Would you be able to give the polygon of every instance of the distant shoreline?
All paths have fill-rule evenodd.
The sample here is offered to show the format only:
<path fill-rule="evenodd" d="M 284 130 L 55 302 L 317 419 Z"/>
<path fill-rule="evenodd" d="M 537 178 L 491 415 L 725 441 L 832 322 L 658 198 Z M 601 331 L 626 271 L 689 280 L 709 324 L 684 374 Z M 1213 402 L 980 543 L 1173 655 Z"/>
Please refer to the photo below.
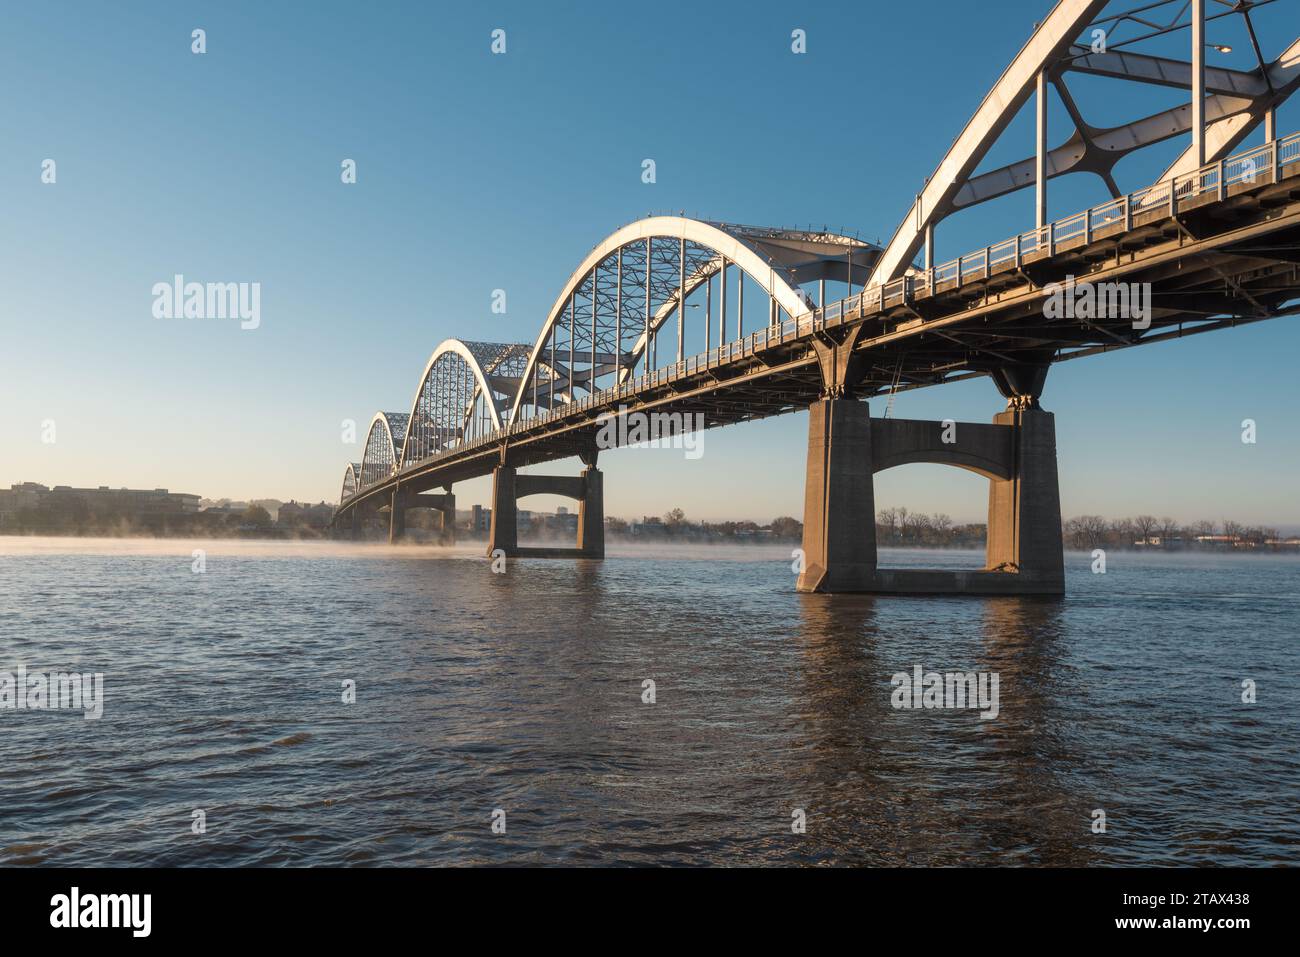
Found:
<path fill-rule="evenodd" d="M 461 535 L 452 546 L 440 546 L 434 534 L 427 537 L 411 536 L 399 545 L 391 545 L 381 538 L 356 540 L 313 533 L 309 530 L 273 530 L 216 533 L 191 533 L 159 534 L 49 530 L 0 531 L 0 540 L 50 539 L 71 541 L 80 540 L 103 542 L 117 541 L 141 543 L 153 542 L 316 543 L 327 545 L 381 546 L 385 548 L 445 548 L 449 551 L 458 547 L 486 545 L 487 537 L 483 535 Z M 661 549 L 665 547 L 733 547 L 783 549 L 798 549 L 800 540 L 763 537 L 638 536 L 623 534 L 607 535 L 607 545 Z M 1218 543 L 1209 545 L 1180 544 L 1169 547 L 1154 545 L 1107 546 L 1107 550 L 1145 554 L 1200 556 L 1223 555 L 1300 555 L 1300 548 L 1288 545 L 1260 545 L 1244 549 Z M 984 543 L 936 544 L 932 543 L 880 542 L 877 547 L 883 551 L 982 552 Z M 521 536 L 520 544 L 567 545 L 569 541 L 553 536 Z M 1064 550 L 1067 554 L 1090 555 L 1093 549 L 1066 542 Z"/>

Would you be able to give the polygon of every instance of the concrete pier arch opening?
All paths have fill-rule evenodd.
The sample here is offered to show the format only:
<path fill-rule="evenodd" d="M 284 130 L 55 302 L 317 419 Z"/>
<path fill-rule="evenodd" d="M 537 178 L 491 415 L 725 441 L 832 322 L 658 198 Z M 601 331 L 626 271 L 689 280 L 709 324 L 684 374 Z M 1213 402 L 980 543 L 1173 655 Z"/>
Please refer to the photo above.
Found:
<path fill-rule="evenodd" d="M 936 561 L 937 550 L 944 550 L 940 565 L 983 568 L 989 477 L 974 470 L 927 463 L 909 463 L 874 472 L 874 498 L 880 566 L 913 567 Z"/>

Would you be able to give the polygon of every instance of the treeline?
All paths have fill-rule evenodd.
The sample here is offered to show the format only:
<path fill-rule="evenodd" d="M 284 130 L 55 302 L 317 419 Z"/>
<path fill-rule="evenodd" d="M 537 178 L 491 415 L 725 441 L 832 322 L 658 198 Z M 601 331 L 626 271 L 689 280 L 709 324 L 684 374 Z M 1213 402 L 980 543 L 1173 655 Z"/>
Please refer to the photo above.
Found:
<path fill-rule="evenodd" d="M 644 541 L 661 541 L 668 540 L 701 543 L 752 542 L 799 542 L 802 537 L 802 522 L 790 516 L 778 517 L 765 526 L 752 521 L 696 522 L 689 521 L 681 508 L 674 508 L 661 517 L 649 515 L 636 523 L 613 517 L 606 518 L 606 532 L 611 538 Z"/>
<path fill-rule="evenodd" d="M 1079 515 L 1062 523 L 1065 547 L 1081 550 L 1143 548 L 1176 549 L 1300 549 L 1300 537 L 1283 538 L 1276 527 L 1247 525 L 1230 520 L 1213 521 L 1205 520 L 1186 525 L 1172 518 L 1143 515 L 1113 519 L 1095 515 Z M 802 537 L 802 522 L 785 515 L 764 526 L 751 521 L 710 523 L 689 521 L 681 509 L 674 509 L 663 516 L 630 523 L 619 518 L 607 518 L 606 530 L 614 538 L 700 542 L 799 542 Z M 956 524 L 947 513 L 913 512 L 904 507 L 881 508 L 876 517 L 877 543 L 883 547 L 984 548 L 988 530 L 985 523 Z"/>
<path fill-rule="evenodd" d="M 1067 547 L 1085 550 L 1097 548 L 1162 548 L 1166 549 L 1220 547 L 1243 548 L 1296 545 L 1297 539 L 1284 540 L 1276 527 L 1247 525 L 1226 519 L 1221 521 L 1203 520 L 1186 525 L 1173 518 L 1148 515 L 1111 519 L 1098 515 L 1083 515 L 1071 518 L 1063 523 L 1063 533 Z"/>
<path fill-rule="evenodd" d="M 942 513 L 929 514 L 922 512 L 913 512 L 904 507 L 891 507 L 877 512 L 876 528 L 877 542 L 880 546 L 957 548 L 984 547 L 987 534 L 986 523 L 955 524 L 949 515 Z"/>
<path fill-rule="evenodd" d="M 752 521 L 691 522 L 679 507 L 660 517 L 652 516 L 635 523 L 612 517 L 606 519 L 606 532 L 611 538 L 646 541 L 665 540 L 692 542 L 769 542 L 798 543 L 802 540 L 803 522 L 791 516 L 780 516 L 765 526 Z M 986 524 L 957 524 L 945 513 L 930 514 L 910 511 L 905 508 L 889 508 L 878 512 L 876 530 L 878 544 L 889 547 L 982 548 L 986 537 Z"/>

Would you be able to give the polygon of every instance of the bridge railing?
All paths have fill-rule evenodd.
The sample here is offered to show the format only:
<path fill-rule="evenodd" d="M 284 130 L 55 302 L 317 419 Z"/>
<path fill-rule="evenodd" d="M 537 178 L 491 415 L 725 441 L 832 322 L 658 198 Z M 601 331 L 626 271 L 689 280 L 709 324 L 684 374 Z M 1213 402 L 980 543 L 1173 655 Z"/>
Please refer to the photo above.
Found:
<path fill-rule="evenodd" d="M 1230 187 L 1245 183 L 1273 183 L 1281 179 L 1285 167 L 1300 161 L 1300 132 L 1292 134 L 1176 177 L 1130 193 L 909 276 L 880 285 L 874 285 L 816 310 L 816 315 L 832 323 L 852 312 L 862 313 L 921 288 L 929 293 L 979 278 L 987 278 L 991 271 L 1010 265 L 1017 266 L 1026 257 L 1044 252 L 1052 256 L 1059 245 L 1080 240 L 1090 242 L 1093 236 L 1114 226 L 1126 230 L 1174 214 L 1179 203 L 1209 195 L 1222 200 Z"/>
<path fill-rule="evenodd" d="M 1120 224 L 1124 231 L 1175 214 L 1179 203 L 1206 196 L 1224 199 L 1229 188 L 1240 184 L 1278 183 L 1287 167 L 1300 162 L 1300 131 L 1225 159 L 1131 193 L 917 273 L 882 284 L 875 284 L 799 317 L 772 324 L 739 339 L 589 395 L 439 451 L 419 461 L 423 463 L 498 443 L 503 435 L 516 435 L 581 410 L 588 410 L 753 354 L 754 352 L 838 324 L 854 314 L 859 317 L 909 300 L 919 289 L 931 294 L 936 290 L 977 278 L 987 278 L 992 271 L 1044 251 L 1051 256 L 1059 245 L 1083 238 L 1087 242 L 1097 233 Z M 386 479 L 358 487 L 344 502 Z"/>

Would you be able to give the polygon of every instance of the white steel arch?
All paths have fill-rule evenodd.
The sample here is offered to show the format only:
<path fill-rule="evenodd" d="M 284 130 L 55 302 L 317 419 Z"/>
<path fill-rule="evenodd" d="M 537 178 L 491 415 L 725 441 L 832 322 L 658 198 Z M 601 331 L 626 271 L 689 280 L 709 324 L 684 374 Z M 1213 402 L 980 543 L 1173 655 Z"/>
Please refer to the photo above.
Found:
<path fill-rule="evenodd" d="M 1023 188 L 1038 187 L 1038 226 L 1046 223 L 1046 183 L 1052 178 L 1076 171 L 1099 175 L 1114 199 L 1123 195 L 1111 172 L 1123 156 L 1174 137 L 1196 132 L 1197 112 L 1193 107 L 1198 83 L 1207 95 L 1201 104 L 1203 160 L 1189 147 L 1157 183 L 1226 157 L 1260 124 L 1270 125 L 1272 111 L 1300 87 L 1300 39 L 1269 63 L 1262 54 L 1251 18 L 1252 9 L 1274 1 L 1214 5 L 1205 15 L 1205 23 L 1239 16 L 1245 25 L 1258 67 L 1248 72 L 1205 65 L 1203 48 L 1193 40 L 1191 62 L 1136 52 L 1133 45 L 1178 32 L 1197 37 L 1188 0 L 1133 0 L 1134 8 L 1107 10 L 1112 0 L 1059 0 L 997 81 L 923 187 L 876 264 L 870 283 L 882 284 L 901 277 L 924 247 L 927 266 L 933 266 L 933 228 L 950 214 Z M 1072 73 L 1188 90 L 1190 102 L 1111 128 L 1095 128 L 1085 121 L 1065 82 Z M 1011 164 L 975 175 L 978 166 L 1030 98 L 1036 96 L 1039 108 L 1036 154 Z M 1049 87 L 1056 90 L 1074 128 L 1060 146 L 1048 148 L 1045 103 Z"/>
<path fill-rule="evenodd" d="M 344 473 L 340 498 L 340 502 L 345 500 L 358 491 L 360 482 L 361 463 L 350 463 L 346 468 Z"/>
<path fill-rule="evenodd" d="M 359 490 L 388 478 L 399 462 L 408 416 L 403 413 L 378 412 L 373 417 L 368 431 L 361 464 Z"/>
<path fill-rule="evenodd" d="M 520 373 L 529 351 L 528 345 L 469 341 L 449 337 L 435 348 L 424 368 L 407 417 L 398 468 L 420 461 L 456 442 L 501 428 L 511 399 L 517 389 Z"/>
<path fill-rule="evenodd" d="M 518 421 L 536 376 L 546 367 L 549 383 L 557 390 L 551 400 L 571 401 L 575 386 L 592 390 L 597 376 L 617 370 L 624 375 L 643 355 L 658 331 L 692 293 L 724 269 L 737 268 L 759 287 L 776 309 L 796 318 L 809 313 L 813 304 L 799 286 L 800 282 L 830 278 L 863 284 L 880 250 L 862 240 L 828 232 L 785 230 L 709 222 L 681 216 L 652 216 L 623 226 L 597 244 L 571 274 L 553 304 L 531 350 L 508 414 L 507 424 Z M 631 346 L 625 353 L 622 341 L 598 348 L 594 331 L 577 356 L 591 355 L 589 369 L 570 369 L 553 347 L 550 356 L 544 355 L 548 342 L 571 315 L 574 300 L 580 291 L 598 308 L 599 286 L 621 282 L 622 251 L 657 242 L 667 241 L 681 250 L 676 260 L 681 271 L 670 295 L 660 295 L 651 308 L 639 335 L 633 330 Z M 641 263 L 643 288 L 651 282 L 651 244 Z M 610 277 L 609 262 L 617 256 L 621 276 Z"/>

